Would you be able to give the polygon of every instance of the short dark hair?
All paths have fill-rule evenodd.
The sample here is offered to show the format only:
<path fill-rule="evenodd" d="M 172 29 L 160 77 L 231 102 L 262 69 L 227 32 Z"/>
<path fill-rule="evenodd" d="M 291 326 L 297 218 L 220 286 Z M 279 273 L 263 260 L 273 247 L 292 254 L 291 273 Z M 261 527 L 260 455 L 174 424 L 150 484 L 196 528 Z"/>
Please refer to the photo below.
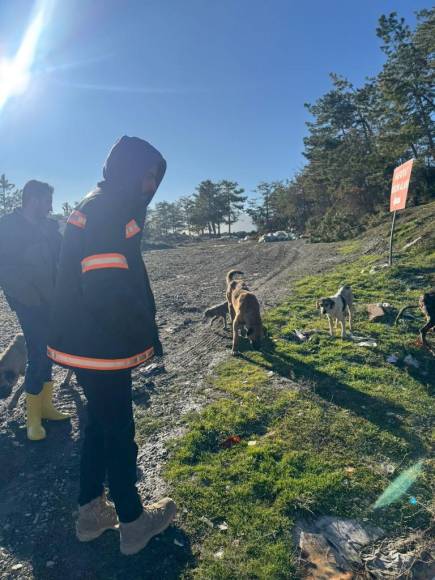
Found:
<path fill-rule="evenodd" d="M 23 189 L 22 196 L 22 205 L 24 206 L 33 198 L 39 198 L 44 197 L 49 195 L 52 196 L 54 189 L 52 186 L 47 183 L 36 180 L 29 180 L 25 185 Z"/>

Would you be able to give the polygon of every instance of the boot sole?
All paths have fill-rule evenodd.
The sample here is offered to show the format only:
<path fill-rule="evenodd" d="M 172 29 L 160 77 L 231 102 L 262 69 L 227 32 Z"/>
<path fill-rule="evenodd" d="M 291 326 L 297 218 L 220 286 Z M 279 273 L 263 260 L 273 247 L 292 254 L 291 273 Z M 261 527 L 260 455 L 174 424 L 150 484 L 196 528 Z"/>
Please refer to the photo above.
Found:
<path fill-rule="evenodd" d="M 160 534 L 164 531 L 170 526 L 174 519 L 177 513 L 176 507 L 172 515 L 171 513 L 170 519 L 163 525 L 158 528 L 151 533 L 144 537 L 142 541 L 133 548 L 124 549 L 121 544 L 120 548 L 121 554 L 127 556 L 134 555 L 138 553 L 145 548 L 152 538 Z"/>
<path fill-rule="evenodd" d="M 118 529 L 118 525 L 114 525 L 116 526 L 109 526 L 101 528 L 97 531 L 90 533 L 80 533 L 76 531 L 76 538 L 81 542 L 89 542 L 95 540 L 108 530 L 116 530 Z"/>

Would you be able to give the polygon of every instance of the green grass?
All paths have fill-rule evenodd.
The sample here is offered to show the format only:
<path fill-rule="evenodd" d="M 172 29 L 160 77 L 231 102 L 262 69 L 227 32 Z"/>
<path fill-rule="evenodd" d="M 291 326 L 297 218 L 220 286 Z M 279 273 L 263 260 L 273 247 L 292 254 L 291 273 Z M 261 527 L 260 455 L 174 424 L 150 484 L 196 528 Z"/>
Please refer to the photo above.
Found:
<path fill-rule="evenodd" d="M 416 332 L 422 320 L 399 325 L 368 322 L 363 305 L 370 302 L 388 302 L 397 307 L 416 302 L 420 291 L 434 283 L 435 252 L 429 247 L 423 250 L 410 249 L 393 267 L 370 275 L 370 267 L 379 260 L 379 256 L 365 256 L 326 274 L 305 278 L 295 283 L 287 300 L 264 316 L 269 338 L 261 353 L 246 349 L 240 358 L 228 360 L 217 369 L 212 384 L 222 392 L 222 398 L 191 418 L 187 434 L 173 444 L 172 457 L 167 472 L 176 499 L 184 509 L 183 526 L 190 536 L 197 557 L 195 567 L 186 571 L 186 577 L 210 579 L 242 578 L 281 579 L 298 577 L 297 556 L 293 549 L 292 530 L 297 518 L 323 514 L 355 517 L 379 525 L 389 532 L 427 527 L 433 512 L 431 483 L 435 466 L 430 457 L 434 411 L 432 395 L 435 361 L 415 344 Z M 314 304 L 317 298 L 334 292 L 344 281 L 352 285 L 358 307 L 354 333 L 376 339 L 377 348 L 358 347 L 353 341 L 330 338 L 327 333 L 327 322 L 319 317 Z M 398 474 L 421 458 L 425 459 L 423 473 L 404 495 L 385 509 L 373 510 L 374 502 Z M 309 342 L 298 344 L 289 339 L 294 328 L 319 330 Z M 407 353 L 419 360 L 419 369 L 407 368 L 402 361 Z M 242 441 L 229 448 L 222 445 L 230 435 L 238 435 Z M 417 225 L 408 228 L 403 240 L 414 239 Z M 385 360 L 390 353 L 399 357 L 399 364 L 391 365 Z M 358 250 L 358 245 L 345 243 L 344 254 Z M 394 465 L 395 475 L 386 474 L 383 464 Z M 417 507 L 409 503 L 410 494 L 417 498 Z M 220 531 L 218 525 L 225 521 L 229 529 Z M 204 516 L 213 523 L 213 528 L 203 520 Z"/>
<path fill-rule="evenodd" d="M 339 253 L 346 256 L 352 254 L 356 253 L 360 250 L 361 246 L 361 241 L 359 240 L 352 240 L 352 241 L 341 244 L 338 248 Z"/>

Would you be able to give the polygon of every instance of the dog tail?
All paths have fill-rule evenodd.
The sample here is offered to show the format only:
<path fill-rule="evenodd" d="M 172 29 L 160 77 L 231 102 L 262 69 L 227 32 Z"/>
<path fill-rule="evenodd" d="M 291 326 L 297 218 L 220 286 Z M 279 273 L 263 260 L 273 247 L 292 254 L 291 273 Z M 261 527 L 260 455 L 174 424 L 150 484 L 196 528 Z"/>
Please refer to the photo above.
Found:
<path fill-rule="evenodd" d="M 407 309 L 416 309 L 419 307 L 416 305 L 407 305 L 400 310 L 396 317 L 395 321 L 395 325 L 397 325 L 400 319 Z"/>
<path fill-rule="evenodd" d="M 227 285 L 232 281 L 235 275 L 239 275 L 243 276 L 245 274 L 241 271 L 237 270 L 231 270 L 227 273 L 226 277 L 226 281 Z"/>

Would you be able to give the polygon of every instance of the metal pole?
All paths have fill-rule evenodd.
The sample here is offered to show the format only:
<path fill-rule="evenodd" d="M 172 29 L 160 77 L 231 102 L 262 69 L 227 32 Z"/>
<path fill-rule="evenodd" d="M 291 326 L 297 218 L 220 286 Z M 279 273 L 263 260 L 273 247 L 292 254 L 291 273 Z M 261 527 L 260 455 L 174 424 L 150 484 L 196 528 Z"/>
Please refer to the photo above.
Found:
<path fill-rule="evenodd" d="M 395 226 L 396 214 L 398 212 L 394 211 L 393 213 L 393 217 L 391 230 L 389 248 L 389 265 L 391 268 L 392 264 L 392 254 L 393 238 Z"/>

